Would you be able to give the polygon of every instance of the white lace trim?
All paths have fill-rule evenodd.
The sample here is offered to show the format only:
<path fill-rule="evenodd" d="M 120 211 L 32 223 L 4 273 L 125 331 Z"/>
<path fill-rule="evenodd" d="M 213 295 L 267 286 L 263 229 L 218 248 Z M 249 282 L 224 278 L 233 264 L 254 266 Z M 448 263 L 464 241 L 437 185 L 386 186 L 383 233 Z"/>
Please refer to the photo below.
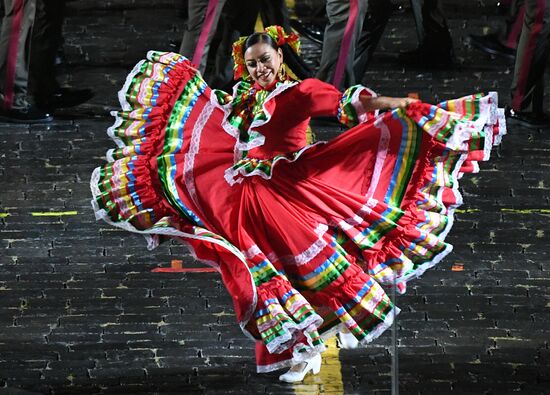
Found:
<path fill-rule="evenodd" d="M 317 346 L 313 346 L 309 344 L 297 343 L 293 349 L 292 357 L 286 360 L 280 361 L 272 364 L 264 365 L 257 365 L 257 373 L 267 373 L 284 368 L 293 366 L 299 363 L 309 360 L 318 354 L 320 354 L 326 351 L 326 347 L 323 343 Z M 303 352 L 297 351 L 303 348 L 307 350 Z"/>
<path fill-rule="evenodd" d="M 384 333 L 394 322 L 394 318 L 398 316 L 401 311 L 398 307 L 394 305 L 391 314 L 387 314 L 385 320 L 379 324 L 368 334 L 366 338 L 358 343 L 362 346 L 366 345 L 374 340 Z"/>
<path fill-rule="evenodd" d="M 469 151 L 469 141 L 472 135 L 472 132 L 476 130 L 483 130 L 485 122 L 478 122 L 479 118 L 476 122 L 469 121 L 461 122 L 455 125 L 452 136 L 445 143 L 446 147 L 454 151 L 461 152 L 465 152 Z M 486 120 L 486 113 L 480 117 Z"/>
<path fill-rule="evenodd" d="M 195 206 L 200 212 L 202 217 L 205 218 L 201 205 L 200 205 L 196 189 L 193 171 L 194 169 L 195 158 L 198 153 L 203 130 L 215 107 L 211 103 L 207 103 L 201 112 L 193 128 L 190 142 L 189 151 L 185 154 L 184 169 L 184 182 L 191 198 Z"/>
<path fill-rule="evenodd" d="M 308 249 L 298 255 L 294 256 L 295 257 L 290 256 L 286 256 L 280 257 L 280 261 L 288 264 L 292 264 L 298 266 L 304 265 L 309 262 L 314 258 L 326 247 L 327 243 L 324 239 L 319 239 L 312 244 Z"/>
<path fill-rule="evenodd" d="M 372 212 L 372 207 L 376 206 L 377 202 L 375 199 L 369 198 L 366 204 L 363 205 L 360 210 L 355 213 L 354 216 L 343 220 L 336 224 L 337 227 L 344 231 L 346 231 L 364 222 L 366 216 Z"/>
<path fill-rule="evenodd" d="M 390 138 L 390 132 L 387 126 L 384 122 L 382 118 L 378 118 L 374 123 L 374 127 L 377 127 L 380 131 L 380 136 L 378 144 L 376 159 L 374 168 L 373 172 L 372 181 L 369 186 L 369 188 L 365 196 L 370 199 L 374 194 L 376 188 L 378 184 L 386 159 L 389 148 Z"/>
<path fill-rule="evenodd" d="M 147 52 L 147 59 L 148 59 L 154 62 L 153 58 L 153 54 L 160 54 L 158 63 L 159 62 L 165 65 L 169 65 L 173 62 L 179 63 L 189 59 L 183 55 L 179 54 L 180 53 L 168 52 L 164 52 L 155 50 L 151 50 Z M 174 60 L 174 55 L 178 56 L 178 60 Z"/>
<path fill-rule="evenodd" d="M 100 177 L 100 173 L 101 169 L 102 168 L 98 167 L 93 170 L 92 175 L 90 181 L 90 187 L 94 200 L 93 202 L 95 203 L 95 198 L 101 195 L 101 192 L 98 186 Z M 94 209 L 94 214 L 96 214 L 96 211 Z M 95 219 L 99 219 L 97 216 L 97 214 Z"/>
<path fill-rule="evenodd" d="M 117 93 L 118 100 L 121 107 L 123 111 L 131 111 L 132 109 L 126 98 L 126 94 L 135 77 L 140 73 L 142 65 L 148 60 L 142 59 L 136 64 L 126 78 L 123 86 Z M 107 134 L 115 143 L 119 148 L 123 148 L 127 145 L 119 137 L 114 134 L 115 128 L 117 128 L 124 122 L 123 118 L 119 116 L 117 111 L 111 111 L 110 114 L 111 116 L 115 117 L 115 121 L 113 125 L 107 129 Z M 112 154 L 114 150 L 110 148 L 107 153 L 107 157 L 110 162 L 114 161 Z"/>
<path fill-rule="evenodd" d="M 247 259 L 251 259 L 257 255 L 262 253 L 261 249 L 255 244 L 246 251 L 244 252 L 243 253 Z"/>
<path fill-rule="evenodd" d="M 496 135 L 494 145 L 499 145 L 501 142 L 503 136 L 507 134 L 507 128 L 505 116 L 505 110 L 502 108 L 497 108 L 497 116 L 499 127 L 499 133 Z"/>
<path fill-rule="evenodd" d="M 115 129 L 121 126 L 124 121 L 124 119 L 123 118 L 119 116 L 117 111 L 111 111 L 110 114 L 111 116 L 115 117 L 115 121 L 113 125 L 107 129 L 107 133 L 110 138 L 114 141 L 117 146 L 117 147 L 122 148 L 126 146 L 124 142 L 119 137 L 115 135 Z"/>
<path fill-rule="evenodd" d="M 503 135 L 507 134 L 504 109 L 499 109 L 497 106 L 498 100 L 498 96 L 497 92 L 490 92 L 488 95 L 488 99 L 486 105 L 490 108 L 487 110 L 489 113 L 488 120 L 484 130 L 486 135 L 484 149 L 484 155 L 483 160 L 489 160 L 492 148 L 492 147 L 500 144 Z M 498 125 L 498 133 L 495 134 L 494 125 Z"/>
<path fill-rule="evenodd" d="M 136 64 L 132 70 L 128 75 L 122 88 L 118 92 L 118 96 L 119 102 L 124 112 L 125 111 L 129 111 L 132 109 L 130 105 L 126 99 L 125 95 L 134 78 L 140 71 L 142 66 L 146 61 L 146 59 L 142 59 Z"/>
<path fill-rule="evenodd" d="M 285 368 L 290 367 L 294 364 L 294 363 L 291 357 L 290 359 L 285 360 L 271 364 L 265 365 L 257 365 L 256 369 L 257 373 L 266 373 Z"/>
<path fill-rule="evenodd" d="M 254 169 L 251 173 L 247 173 L 245 167 L 240 167 L 236 169 L 232 167 L 228 168 L 225 172 L 224 177 L 228 184 L 232 186 L 239 183 L 242 183 L 245 178 L 243 177 L 259 176 L 267 180 L 271 179 L 273 175 L 276 163 L 282 160 L 286 161 L 290 163 L 298 160 L 301 155 L 310 148 L 317 145 L 322 144 L 326 144 L 326 141 L 320 141 L 310 145 L 308 145 L 297 152 L 295 157 L 291 159 L 284 156 L 277 157 L 272 163 L 271 168 L 271 173 L 272 174 L 268 175 L 259 168 Z"/>
<path fill-rule="evenodd" d="M 307 337 L 311 338 L 308 332 L 316 331 L 319 326 L 323 323 L 323 319 L 318 314 L 314 313 L 304 321 L 300 323 L 292 322 L 286 322 L 282 324 L 282 328 L 283 334 L 277 337 L 267 344 L 266 347 L 270 353 L 275 354 L 281 353 L 285 351 L 289 348 L 289 344 L 296 340 L 300 333 L 302 333 Z M 289 320 L 293 320 L 290 316 Z"/>
<path fill-rule="evenodd" d="M 328 230 L 328 225 L 321 223 L 320 222 L 314 231 L 319 239 L 312 243 L 308 248 L 298 255 L 293 256 L 291 255 L 279 256 L 273 251 L 265 255 L 268 260 L 273 263 L 280 261 L 287 264 L 302 265 L 307 263 L 317 256 L 328 243 L 323 239 L 325 234 Z M 264 254 L 260 248 L 256 245 L 254 245 L 243 253 L 246 258 L 251 259 L 260 254 Z"/>
<path fill-rule="evenodd" d="M 397 278 L 398 282 L 406 282 L 419 277 L 426 271 L 440 263 L 446 256 L 452 252 L 453 248 L 452 244 L 446 244 L 445 249 L 433 259 L 421 265 L 413 271 L 409 272 L 405 275 Z M 393 276 L 380 281 L 382 284 L 389 285 L 393 284 Z M 445 229 L 448 233 L 450 227 Z M 402 292 L 398 290 L 399 293 L 404 293 L 404 291 Z"/>
<path fill-rule="evenodd" d="M 219 103 L 215 94 L 211 95 L 211 103 L 222 110 L 224 114 L 222 121 L 222 129 L 237 140 L 234 147 L 234 163 L 235 163 L 242 158 L 242 152 L 263 145 L 265 142 L 265 136 L 253 129 L 263 125 L 270 121 L 272 114 L 267 111 L 266 104 L 275 97 L 289 88 L 298 84 L 297 80 L 292 82 L 279 85 L 269 94 L 262 105 L 262 110 L 266 116 L 266 120 L 257 120 L 253 121 L 248 130 L 259 135 L 251 141 L 244 143 L 239 141 L 240 131 L 229 122 L 228 119 L 233 109 L 231 100 L 229 103 L 223 104 Z M 233 86 L 233 99 L 236 95 L 239 84 Z"/>
<path fill-rule="evenodd" d="M 351 104 L 354 108 L 358 117 L 359 123 L 363 123 L 367 121 L 371 118 L 360 100 L 360 95 L 365 92 L 367 93 L 369 97 L 378 97 L 378 95 L 372 90 L 366 87 L 361 87 L 355 91 L 351 98 Z M 378 109 L 373 112 L 374 117 L 376 117 L 380 114 Z"/>

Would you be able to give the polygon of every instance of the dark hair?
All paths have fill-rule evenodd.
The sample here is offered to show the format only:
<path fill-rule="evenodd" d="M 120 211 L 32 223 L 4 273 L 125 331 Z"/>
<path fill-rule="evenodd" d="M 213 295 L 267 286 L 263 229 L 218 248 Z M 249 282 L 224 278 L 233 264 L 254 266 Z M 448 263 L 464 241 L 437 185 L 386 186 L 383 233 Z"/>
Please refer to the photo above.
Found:
<path fill-rule="evenodd" d="M 278 49 L 277 43 L 275 41 L 271 36 L 264 32 L 255 32 L 248 37 L 245 41 L 243 47 L 243 56 L 245 51 L 252 46 L 258 43 L 265 43 L 269 45 L 276 50 Z"/>
<path fill-rule="evenodd" d="M 264 43 L 276 50 L 281 47 L 283 55 L 284 63 L 295 73 L 297 77 L 303 80 L 304 79 L 312 77 L 313 73 L 309 67 L 299 55 L 294 52 L 290 46 L 286 43 L 279 47 L 273 38 L 265 32 L 255 32 L 246 39 L 243 46 L 243 56 L 247 49 L 256 44 L 260 43 Z"/>

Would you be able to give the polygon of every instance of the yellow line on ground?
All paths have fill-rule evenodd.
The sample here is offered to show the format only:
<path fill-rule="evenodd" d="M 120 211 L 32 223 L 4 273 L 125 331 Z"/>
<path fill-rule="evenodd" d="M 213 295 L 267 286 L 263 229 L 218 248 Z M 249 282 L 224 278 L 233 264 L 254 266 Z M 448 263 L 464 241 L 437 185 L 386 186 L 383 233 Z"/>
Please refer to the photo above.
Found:
<path fill-rule="evenodd" d="M 76 215 L 79 213 L 76 211 L 67 211 L 63 212 L 31 212 L 31 215 L 34 216 L 69 216 Z"/>
<path fill-rule="evenodd" d="M 504 213 L 525 214 L 541 213 L 542 214 L 550 214 L 550 209 L 542 209 L 538 208 L 528 209 L 519 209 L 505 208 L 501 208 L 500 211 Z M 479 209 L 456 209 L 455 212 L 458 213 L 474 213 L 481 212 L 481 210 Z"/>
<path fill-rule="evenodd" d="M 535 213 L 550 214 L 550 209 L 514 209 L 502 208 L 501 211 L 504 212 L 512 213 L 517 214 L 530 214 Z"/>
<path fill-rule="evenodd" d="M 458 213 L 473 213 L 478 212 L 481 210 L 477 209 L 456 209 L 455 212 Z"/>
<path fill-rule="evenodd" d="M 5 218 L 11 215 L 8 213 L 0 213 L 0 218 Z"/>
<path fill-rule="evenodd" d="M 341 370 L 341 364 L 339 358 L 339 353 L 340 349 L 336 347 L 336 337 L 333 337 L 326 341 L 327 350 L 322 354 L 323 360 L 320 373 L 317 375 L 308 374 L 302 383 L 292 384 L 296 395 L 332 394 L 337 395 L 344 394 L 344 387 Z"/>

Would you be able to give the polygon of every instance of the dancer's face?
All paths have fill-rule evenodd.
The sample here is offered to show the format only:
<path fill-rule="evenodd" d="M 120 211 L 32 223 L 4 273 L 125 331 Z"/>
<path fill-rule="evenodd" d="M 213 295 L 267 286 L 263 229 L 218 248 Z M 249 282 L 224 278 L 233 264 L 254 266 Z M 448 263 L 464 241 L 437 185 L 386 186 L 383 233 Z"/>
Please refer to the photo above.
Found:
<path fill-rule="evenodd" d="M 253 80 L 263 87 L 266 87 L 273 83 L 277 77 L 277 74 L 283 61 L 283 58 L 281 49 L 275 49 L 266 43 L 256 43 L 248 48 L 245 52 L 244 56 L 247 69 Z"/>

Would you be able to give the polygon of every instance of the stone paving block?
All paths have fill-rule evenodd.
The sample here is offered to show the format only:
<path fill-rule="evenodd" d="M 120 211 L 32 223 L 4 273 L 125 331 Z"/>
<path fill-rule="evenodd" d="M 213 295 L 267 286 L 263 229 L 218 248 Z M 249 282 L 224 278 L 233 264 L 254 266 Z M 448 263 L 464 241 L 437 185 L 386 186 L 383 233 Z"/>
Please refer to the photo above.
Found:
<path fill-rule="evenodd" d="M 540 383 L 522 383 L 520 387 L 520 391 L 531 394 L 544 395 L 545 395 L 545 390 L 540 390 Z"/>
<path fill-rule="evenodd" d="M 23 311 L 29 307 L 28 291 L 25 291 L 23 296 L 6 297 L 2 298 L 1 305 L 2 307 L 16 309 L 20 311 Z M 40 293 L 36 293 L 32 296 L 40 295 Z"/>
<path fill-rule="evenodd" d="M 106 270 L 112 267 L 117 267 L 120 261 L 126 262 L 125 257 L 120 257 L 96 256 L 91 256 L 80 255 L 76 256 L 66 257 L 67 263 L 78 265 L 88 265 L 90 272 L 103 272 L 104 276 L 108 271 L 110 277 L 118 274 L 110 270 Z"/>
<path fill-rule="evenodd" d="M 138 343 L 151 340 L 158 341 L 162 340 L 163 338 L 161 334 L 155 334 L 143 332 L 141 333 L 135 333 L 123 332 L 125 333 L 113 334 L 106 334 L 101 336 L 102 341 L 106 343 L 116 343 L 125 342 L 129 344 Z"/>
<path fill-rule="evenodd" d="M 67 344 L 84 343 L 88 343 L 95 344 L 101 342 L 103 338 L 102 334 L 85 333 L 58 333 L 54 332 L 47 335 L 47 341 L 53 343 Z"/>
<path fill-rule="evenodd" d="M 28 325 L 23 331 L 21 327 L 11 326 L 4 327 L 0 335 L 0 342 L 11 342 L 24 340 L 31 340 L 35 341 L 39 343 L 46 343 L 46 336 L 50 333 L 50 328 L 45 325 Z"/>
<path fill-rule="evenodd" d="M 8 370 L 4 370 L 0 371 L 0 377 L 10 378 L 5 381 L 17 379 L 17 380 L 26 381 L 40 379 L 41 373 L 41 369 L 33 369 L 19 370 L 12 369 Z"/>

